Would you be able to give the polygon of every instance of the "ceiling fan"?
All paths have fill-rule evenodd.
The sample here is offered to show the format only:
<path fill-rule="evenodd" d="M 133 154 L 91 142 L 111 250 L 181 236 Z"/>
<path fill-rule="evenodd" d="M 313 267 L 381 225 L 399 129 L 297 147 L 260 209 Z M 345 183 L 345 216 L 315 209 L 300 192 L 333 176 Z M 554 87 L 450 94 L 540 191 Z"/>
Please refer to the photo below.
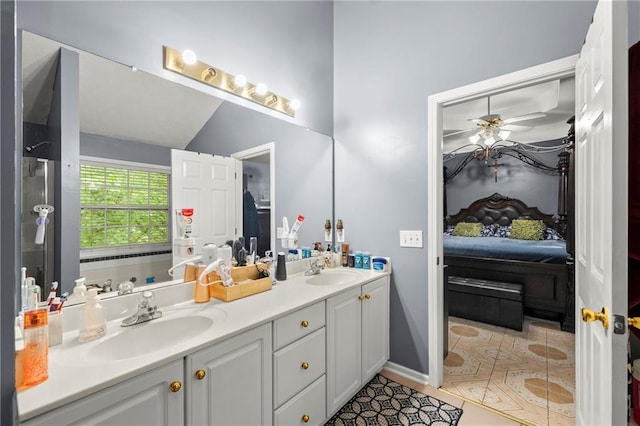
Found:
<path fill-rule="evenodd" d="M 468 129 L 445 134 L 444 138 L 469 132 L 476 132 L 468 139 L 475 145 L 481 138 L 484 139 L 486 145 L 490 145 L 499 140 L 506 140 L 509 136 L 511 132 L 520 132 L 530 130 L 532 126 L 514 125 L 513 123 L 539 118 L 547 116 L 541 112 L 532 113 L 504 119 L 498 114 L 491 114 L 490 109 L 490 97 L 487 97 L 487 115 L 469 120 L 475 123 L 475 127 Z"/>

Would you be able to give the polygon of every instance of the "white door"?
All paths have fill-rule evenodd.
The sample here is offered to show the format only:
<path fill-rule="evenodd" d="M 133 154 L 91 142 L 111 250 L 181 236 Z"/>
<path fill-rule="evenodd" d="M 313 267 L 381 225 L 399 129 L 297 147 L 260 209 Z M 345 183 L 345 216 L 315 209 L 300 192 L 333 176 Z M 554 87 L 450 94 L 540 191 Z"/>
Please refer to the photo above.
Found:
<path fill-rule="evenodd" d="M 175 213 L 177 209 L 190 208 L 194 209 L 192 228 L 192 236 L 195 240 L 195 255 L 200 254 L 202 245 L 206 243 L 213 243 L 219 246 L 230 240 L 235 240 L 238 235 L 242 235 L 242 188 L 241 184 L 242 170 L 242 163 L 237 159 L 187 151 L 172 149 L 171 199 L 172 203 L 172 234 L 175 239 L 178 235 L 177 223 Z M 173 254 L 173 265 L 191 256 L 181 256 L 174 247 Z M 176 270 L 174 277 L 180 277 L 183 272 Z"/>
<path fill-rule="evenodd" d="M 389 358 L 389 312 L 390 308 L 389 285 L 389 277 L 385 276 L 362 286 L 362 292 L 365 298 L 362 303 L 362 371 L 361 375 L 363 384 L 368 382 L 374 375 L 380 371 Z"/>
<path fill-rule="evenodd" d="M 576 420 L 578 425 L 627 424 L 627 328 L 625 323 L 620 329 L 622 334 L 614 333 L 613 314 L 627 315 L 627 139 L 628 113 L 627 108 L 628 86 L 626 2 L 601 0 L 598 4 L 576 67 L 576 263 Z M 600 313 L 604 306 L 608 311 L 609 325 L 606 329 L 601 321 L 583 322 L 580 313 L 584 307 Z"/>
<path fill-rule="evenodd" d="M 195 426 L 208 425 L 223 425 L 227 426 L 238 425 L 272 425 L 272 343 L 271 322 L 218 343 L 186 357 L 185 369 L 186 393 L 186 424 Z"/>
<path fill-rule="evenodd" d="M 353 396 L 361 387 L 362 383 L 361 374 L 362 350 L 361 346 L 362 336 L 362 307 L 361 288 L 357 287 L 346 292 L 328 299 L 326 305 L 327 361 L 327 418 L 329 418 Z"/>

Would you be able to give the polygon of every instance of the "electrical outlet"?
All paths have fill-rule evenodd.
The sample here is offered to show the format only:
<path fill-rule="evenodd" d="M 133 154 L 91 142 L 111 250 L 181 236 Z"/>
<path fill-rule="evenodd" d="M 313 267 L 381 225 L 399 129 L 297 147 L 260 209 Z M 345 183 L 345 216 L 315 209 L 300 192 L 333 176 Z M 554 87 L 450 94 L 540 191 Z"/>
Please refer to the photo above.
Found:
<path fill-rule="evenodd" d="M 400 247 L 406 247 L 421 248 L 423 247 L 422 238 L 422 230 L 400 230 Z"/>

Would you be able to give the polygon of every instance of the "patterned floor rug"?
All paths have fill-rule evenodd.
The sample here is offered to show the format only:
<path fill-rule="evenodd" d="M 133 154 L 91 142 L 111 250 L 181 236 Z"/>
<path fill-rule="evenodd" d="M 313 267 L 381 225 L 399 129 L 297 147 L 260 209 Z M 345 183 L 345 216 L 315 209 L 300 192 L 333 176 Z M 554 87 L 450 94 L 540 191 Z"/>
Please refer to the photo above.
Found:
<path fill-rule="evenodd" d="M 435 426 L 448 425 L 456 425 L 462 415 L 462 410 L 435 398 L 423 394 L 378 374 L 362 389 L 337 413 L 325 424 L 334 426 L 405 425 L 431 425 Z"/>

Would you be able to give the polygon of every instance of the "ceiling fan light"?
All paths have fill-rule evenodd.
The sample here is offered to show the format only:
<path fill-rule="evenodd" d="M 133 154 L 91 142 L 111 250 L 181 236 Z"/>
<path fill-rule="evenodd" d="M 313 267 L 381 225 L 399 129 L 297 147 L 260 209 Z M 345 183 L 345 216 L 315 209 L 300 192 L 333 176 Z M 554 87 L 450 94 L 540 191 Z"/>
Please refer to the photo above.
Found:
<path fill-rule="evenodd" d="M 503 140 L 507 140 L 511 132 L 512 131 L 505 130 L 501 130 L 498 134 L 499 137 Z"/>
<path fill-rule="evenodd" d="M 477 144 L 478 140 L 479 142 L 480 136 L 477 134 L 475 134 L 469 137 L 469 141 L 473 144 Z"/>
<path fill-rule="evenodd" d="M 484 142 L 486 146 L 490 146 L 497 141 L 495 139 L 492 135 L 487 138 L 486 138 Z"/>

